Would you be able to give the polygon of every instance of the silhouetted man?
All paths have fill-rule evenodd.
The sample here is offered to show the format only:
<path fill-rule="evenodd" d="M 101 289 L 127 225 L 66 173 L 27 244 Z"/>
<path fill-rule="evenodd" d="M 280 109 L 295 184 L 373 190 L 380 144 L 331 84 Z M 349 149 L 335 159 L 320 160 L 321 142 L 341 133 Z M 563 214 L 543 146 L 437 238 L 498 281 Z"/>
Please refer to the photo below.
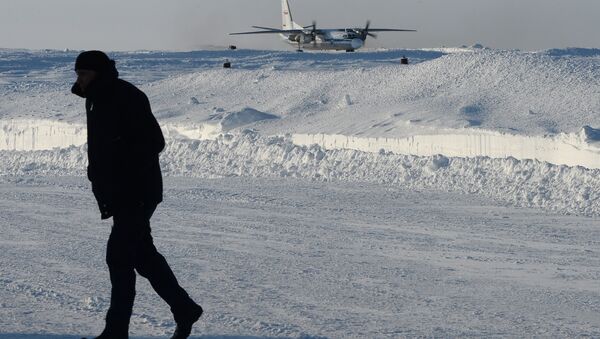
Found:
<path fill-rule="evenodd" d="M 111 284 L 111 302 L 106 317 L 106 327 L 97 339 L 117 339 L 128 338 L 128 330 L 135 294 L 136 271 L 149 280 L 153 288 L 171 307 L 177 326 L 172 339 L 188 338 L 193 324 L 202 315 L 202 310 L 179 285 L 167 262 L 154 246 L 151 234 L 150 219 L 157 206 L 162 200 L 162 179 L 158 156 L 165 144 L 161 130 L 151 111 L 148 97 L 133 85 L 118 78 L 115 62 L 101 51 L 86 51 L 77 56 L 75 67 L 77 80 L 72 89 L 73 93 L 86 99 L 88 155 L 88 176 L 103 219 L 113 217 L 113 227 L 108 241 L 106 258 L 109 269 Z"/>

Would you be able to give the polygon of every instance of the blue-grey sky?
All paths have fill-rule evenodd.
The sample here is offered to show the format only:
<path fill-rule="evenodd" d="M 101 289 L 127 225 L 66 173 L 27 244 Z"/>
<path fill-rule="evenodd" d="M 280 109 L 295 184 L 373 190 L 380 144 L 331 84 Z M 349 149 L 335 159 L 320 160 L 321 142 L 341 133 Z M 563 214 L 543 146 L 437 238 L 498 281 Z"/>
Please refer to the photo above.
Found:
<path fill-rule="evenodd" d="M 211 46 L 224 46 L 235 44 L 243 48 L 290 49 L 275 36 L 227 36 L 228 32 L 249 30 L 251 25 L 279 27 L 281 23 L 280 12 L 280 0 L 78 0 L 0 0 L 0 48 L 138 50 L 191 50 Z M 369 18 L 373 27 L 406 28 L 418 29 L 418 33 L 381 33 L 378 40 L 368 39 L 367 47 L 412 48 L 471 45 L 476 43 L 495 48 L 534 50 L 559 47 L 600 47 L 600 0 L 329 0 L 290 0 L 294 21 L 307 26 L 315 19 L 321 28 L 362 27 Z"/>

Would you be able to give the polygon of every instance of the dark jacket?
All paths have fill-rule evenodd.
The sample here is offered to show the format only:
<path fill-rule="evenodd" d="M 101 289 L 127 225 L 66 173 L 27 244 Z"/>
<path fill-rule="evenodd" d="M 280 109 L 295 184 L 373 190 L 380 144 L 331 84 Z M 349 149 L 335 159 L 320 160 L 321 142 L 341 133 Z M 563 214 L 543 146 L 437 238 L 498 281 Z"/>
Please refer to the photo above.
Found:
<path fill-rule="evenodd" d="M 159 153 L 164 149 L 165 143 L 160 127 L 152 113 L 149 101 L 146 95 L 132 84 L 118 78 L 116 68 L 113 73 L 103 74 L 90 85 L 85 94 L 87 119 L 88 177 L 92 184 L 92 190 L 98 202 L 103 219 L 111 217 L 117 209 L 127 209 L 133 206 L 156 204 L 162 202 L 162 179 L 159 161 Z M 83 96 L 78 86 L 74 84 L 73 93 Z"/>

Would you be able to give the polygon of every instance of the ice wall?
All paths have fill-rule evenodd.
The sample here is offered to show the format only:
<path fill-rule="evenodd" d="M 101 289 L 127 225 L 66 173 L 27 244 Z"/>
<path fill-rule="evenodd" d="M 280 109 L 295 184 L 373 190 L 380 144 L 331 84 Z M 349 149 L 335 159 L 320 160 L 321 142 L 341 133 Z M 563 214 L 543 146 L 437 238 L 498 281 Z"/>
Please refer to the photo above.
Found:
<path fill-rule="evenodd" d="M 338 135 L 314 134 L 294 134 L 292 138 L 295 144 L 308 146 L 316 144 L 327 149 L 349 149 L 370 152 L 392 152 L 398 154 L 421 156 L 431 156 L 439 154 L 449 157 L 456 157 L 467 158 L 476 157 L 507 158 L 512 157 L 520 160 L 533 159 L 559 165 L 580 166 L 592 169 L 600 169 L 600 147 L 589 142 L 589 128 L 584 128 L 581 133 L 574 135 L 560 135 L 553 137 L 522 136 L 482 131 L 478 132 L 472 131 L 468 132 L 431 135 L 417 135 L 405 138 L 369 138 Z"/>
<path fill-rule="evenodd" d="M 292 134 L 292 141 L 298 145 L 308 146 L 316 144 L 326 149 L 346 149 L 377 153 L 386 152 L 418 156 L 431 156 L 440 154 L 449 157 L 471 158 L 476 157 L 532 159 L 559 165 L 580 166 L 591 169 L 600 169 L 600 131 L 585 126 L 579 134 L 561 134 L 554 136 L 523 136 L 479 130 L 467 130 L 445 131 L 441 134 L 429 135 L 417 135 L 404 138 L 364 137 L 322 134 Z M 86 125 L 47 120 L 0 120 L 0 151 L 28 151 L 49 150 L 56 148 L 78 147 L 86 143 Z M 223 132 L 219 125 L 209 124 L 166 124 L 161 126 L 167 138 L 201 140 L 214 140 Z"/>
<path fill-rule="evenodd" d="M 84 125 L 80 124 L 72 124 L 58 121 L 46 120 L 6 120 L 0 122 L 0 150 L 17 151 L 47 150 L 55 148 L 65 148 L 71 146 L 79 146 L 86 143 L 86 129 Z"/>
<path fill-rule="evenodd" d="M 367 152 L 344 149 L 327 150 L 317 145 L 307 147 L 294 144 L 291 137 L 265 136 L 247 130 L 243 133 L 221 135 L 213 140 L 194 140 L 182 138 L 168 138 L 165 151 L 161 153 L 161 167 L 165 175 L 209 178 L 235 176 L 307 178 L 313 180 L 329 181 L 333 180 L 382 183 L 414 190 L 431 189 L 483 195 L 517 206 L 538 207 L 563 213 L 573 213 L 598 217 L 600 213 L 600 170 L 591 170 L 580 167 L 559 166 L 529 160 L 478 158 L 449 158 L 442 156 L 421 157 L 391 153 Z M 19 180 L 32 176 L 65 175 L 85 175 L 87 157 L 85 146 L 39 151 L 20 152 L 10 151 L 0 152 L 0 182 L 8 176 L 15 177 Z"/>

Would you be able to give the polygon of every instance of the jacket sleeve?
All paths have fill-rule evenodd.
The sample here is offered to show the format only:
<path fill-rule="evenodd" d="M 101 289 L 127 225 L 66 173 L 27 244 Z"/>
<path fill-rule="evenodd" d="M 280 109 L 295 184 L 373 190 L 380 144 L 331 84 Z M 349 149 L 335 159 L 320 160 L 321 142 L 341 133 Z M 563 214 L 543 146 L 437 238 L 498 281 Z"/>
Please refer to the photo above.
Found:
<path fill-rule="evenodd" d="M 125 115 L 125 124 L 127 131 L 124 135 L 128 144 L 130 144 L 134 157 L 140 157 L 144 159 L 148 158 L 152 158 L 161 152 L 165 146 L 165 141 L 160 127 L 152 112 L 148 98 L 144 93 L 138 92 L 135 99 L 131 101 L 129 106 Z"/>
<path fill-rule="evenodd" d="M 149 189 L 158 183 L 153 182 L 161 179 L 156 177 L 156 170 L 160 171 L 159 167 L 159 153 L 165 148 L 165 141 L 160 126 L 152 113 L 149 101 L 146 95 L 140 91 L 136 91 L 126 98 L 120 122 L 121 128 L 120 139 L 115 141 L 116 159 L 115 181 L 117 198 L 129 201 L 137 201 L 145 199 Z"/>

